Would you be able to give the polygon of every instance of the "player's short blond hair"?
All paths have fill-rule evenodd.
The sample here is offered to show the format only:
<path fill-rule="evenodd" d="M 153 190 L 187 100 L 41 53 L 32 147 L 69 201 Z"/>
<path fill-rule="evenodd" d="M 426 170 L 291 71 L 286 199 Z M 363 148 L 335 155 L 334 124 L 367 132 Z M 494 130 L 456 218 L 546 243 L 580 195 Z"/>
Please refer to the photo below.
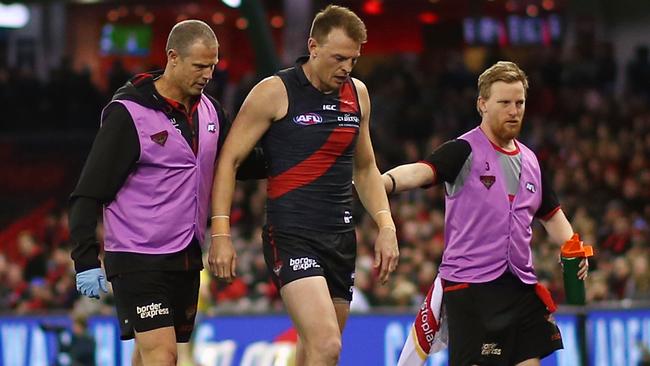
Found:
<path fill-rule="evenodd" d="M 367 40 L 367 34 L 366 27 L 362 20 L 352 11 L 346 7 L 334 5 L 329 5 L 318 13 L 317 13 L 312 23 L 310 33 L 310 37 L 315 39 L 320 44 L 324 43 L 332 29 L 341 28 L 346 34 L 346 35 L 356 42 L 363 45 Z"/>

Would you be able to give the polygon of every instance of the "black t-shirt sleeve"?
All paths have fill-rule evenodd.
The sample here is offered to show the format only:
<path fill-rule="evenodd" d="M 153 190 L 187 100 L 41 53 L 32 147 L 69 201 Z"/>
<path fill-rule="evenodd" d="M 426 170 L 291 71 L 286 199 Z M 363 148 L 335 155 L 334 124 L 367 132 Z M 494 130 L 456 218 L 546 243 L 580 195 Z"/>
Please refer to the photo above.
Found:
<path fill-rule="evenodd" d="M 69 224 L 71 237 L 73 244 L 72 256 L 77 273 L 88 269 L 100 267 L 98 256 L 99 251 L 96 235 L 97 215 L 102 204 L 109 202 L 115 197 L 139 157 L 140 148 L 136 130 L 130 115 L 124 106 L 118 103 L 113 103 L 106 109 L 102 125 L 94 141 L 76 187 L 71 195 Z"/>
<path fill-rule="evenodd" d="M 454 139 L 446 142 L 440 146 L 422 161 L 433 166 L 435 170 L 436 176 L 435 185 L 442 182 L 453 183 L 456 179 L 471 152 L 471 146 L 467 141 L 460 139 Z"/>
<path fill-rule="evenodd" d="M 130 114 L 121 103 L 112 103 L 105 112 L 102 126 L 99 130 L 89 154 L 76 187 L 70 198 L 81 196 L 95 199 L 102 203 L 110 202 L 122 186 L 135 164 L 140 155 L 140 147 L 136 129 Z"/>
<path fill-rule="evenodd" d="M 98 258 L 99 254 L 99 247 L 96 236 L 97 216 L 99 211 L 100 205 L 98 201 L 91 198 L 81 196 L 73 199 L 70 206 L 69 213 L 69 217 L 70 235 L 72 239 L 73 245 L 71 256 L 74 262 L 75 271 L 79 273 L 92 268 L 99 268 L 101 265 Z"/>
<path fill-rule="evenodd" d="M 556 194 L 549 179 L 542 168 L 540 167 L 541 178 L 542 182 L 542 201 L 540 206 L 535 215 L 536 217 L 541 219 L 546 220 L 550 219 L 555 212 L 560 208 L 560 204 Z"/>

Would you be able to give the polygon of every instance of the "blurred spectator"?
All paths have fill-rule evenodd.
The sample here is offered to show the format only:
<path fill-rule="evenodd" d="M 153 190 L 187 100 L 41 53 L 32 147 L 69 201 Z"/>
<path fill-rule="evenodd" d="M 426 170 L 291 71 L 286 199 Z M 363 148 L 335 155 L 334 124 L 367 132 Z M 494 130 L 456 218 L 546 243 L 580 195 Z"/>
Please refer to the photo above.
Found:
<path fill-rule="evenodd" d="M 52 297 L 52 289 L 44 278 L 36 277 L 29 282 L 27 297 L 23 302 L 19 303 L 16 309 L 18 314 L 47 312 L 49 309 L 53 308 Z"/>
<path fill-rule="evenodd" d="M 23 268 L 23 278 L 28 282 L 35 278 L 44 278 L 47 272 L 47 257 L 48 253 L 45 252 L 43 247 L 38 243 L 32 233 L 27 231 L 24 231 L 18 235 L 17 241 L 20 255 L 20 261 Z"/>
<path fill-rule="evenodd" d="M 648 94 L 650 90 L 650 64 L 649 51 L 647 46 L 637 46 L 635 53 L 635 58 L 628 63 L 627 68 L 627 85 L 631 92 Z"/>
<path fill-rule="evenodd" d="M 132 75 L 124 66 L 122 60 L 118 58 L 114 60 L 108 72 L 108 80 L 109 88 L 107 92 L 110 95 L 112 95 L 130 79 Z M 151 70 L 157 70 L 156 68 Z"/>
<path fill-rule="evenodd" d="M 56 337 L 58 349 L 58 353 L 53 365 L 58 366 L 86 366 L 95 364 L 95 355 L 96 343 L 93 337 L 87 331 L 87 316 L 76 313 L 72 315 L 72 326 L 70 331 L 65 325 L 45 323 L 40 325 L 44 331 L 54 333 Z"/>
<path fill-rule="evenodd" d="M 72 337 L 69 345 L 61 351 L 67 351 L 71 361 L 70 366 L 81 366 L 95 364 L 95 340 L 87 331 L 87 317 L 78 314 L 73 316 Z"/>

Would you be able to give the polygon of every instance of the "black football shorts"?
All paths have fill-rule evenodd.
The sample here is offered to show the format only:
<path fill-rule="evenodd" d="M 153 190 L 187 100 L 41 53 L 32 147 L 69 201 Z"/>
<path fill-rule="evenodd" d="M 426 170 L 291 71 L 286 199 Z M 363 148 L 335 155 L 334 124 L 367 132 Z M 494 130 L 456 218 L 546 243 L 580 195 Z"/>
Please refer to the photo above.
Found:
<path fill-rule="evenodd" d="M 493 281 L 485 283 L 473 283 L 469 284 L 444 281 L 444 291 L 443 300 L 448 320 L 449 342 L 449 358 L 451 366 L 480 365 L 514 365 L 528 359 L 544 357 L 563 347 L 561 335 L 552 315 L 535 291 L 535 285 L 525 284 L 509 272 Z"/>
<path fill-rule="evenodd" d="M 340 233 L 329 233 L 300 229 L 276 229 L 270 225 L 264 227 L 263 238 L 263 250 L 266 263 L 273 281 L 278 289 L 290 282 L 302 278 L 314 276 L 321 276 L 325 278 L 332 298 L 340 298 L 351 302 L 356 258 L 356 231 L 351 231 Z"/>
<path fill-rule="evenodd" d="M 175 328 L 177 342 L 182 343 L 188 342 L 193 331 L 198 299 L 198 294 L 200 278 L 199 271 L 142 271 L 115 275 L 111 280 L 115 299 L 117 314 L 120 323 L 121 339 L 125 340 L 134 338 L 134 331 L 142 332 L 170 326 Z"/>

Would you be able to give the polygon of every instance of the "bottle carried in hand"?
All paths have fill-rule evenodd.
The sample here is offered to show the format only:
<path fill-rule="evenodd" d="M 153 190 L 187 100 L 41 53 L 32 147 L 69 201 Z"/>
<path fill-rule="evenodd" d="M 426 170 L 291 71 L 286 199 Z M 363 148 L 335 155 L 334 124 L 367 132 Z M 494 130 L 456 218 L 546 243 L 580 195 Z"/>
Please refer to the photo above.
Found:
<path fill-rule="evenodd" d="M 563 278 L 567 304 L 572 305 L 586 305 L 584 280 L 578 278 L 578 272 L 580 268 L 580 262 L 585 258 L 593 256 L 593 250 L 592 246 L 585 246 L 577 234 L 572 234 L 574 235 L 561 246 L 561 259 L 563 266 Z"/>

